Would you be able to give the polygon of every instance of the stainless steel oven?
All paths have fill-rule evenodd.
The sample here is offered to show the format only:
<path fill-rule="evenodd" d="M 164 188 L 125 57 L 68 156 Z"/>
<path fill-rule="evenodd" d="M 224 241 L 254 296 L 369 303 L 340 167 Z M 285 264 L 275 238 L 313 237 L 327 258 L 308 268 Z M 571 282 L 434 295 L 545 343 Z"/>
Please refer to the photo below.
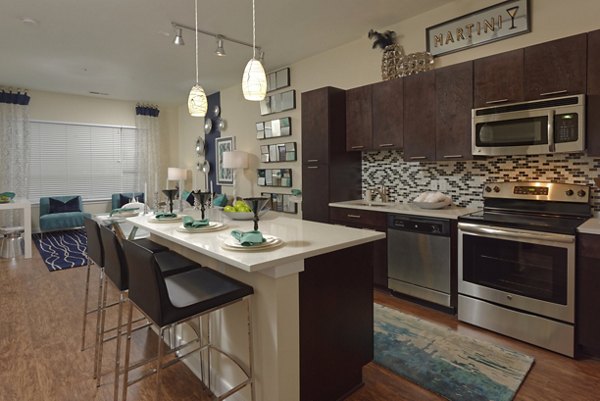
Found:
<path fill-rule="evenodd" d="M 486 186 L 490 191 L 484 191 L 484 211 L 459 219 L 458 230 L 458 319 L 573 357 L 574 353 L 575 313 L 575 228 L 590 216 L 589 195 L 587 186 L 530 182 L 526 183 L 499 183 Z"/>

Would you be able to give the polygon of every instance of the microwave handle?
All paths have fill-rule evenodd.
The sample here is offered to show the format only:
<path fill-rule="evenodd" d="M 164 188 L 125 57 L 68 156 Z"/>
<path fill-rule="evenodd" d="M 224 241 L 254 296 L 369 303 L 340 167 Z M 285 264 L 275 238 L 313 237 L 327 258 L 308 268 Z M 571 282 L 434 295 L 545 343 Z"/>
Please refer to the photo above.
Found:
<path fill-rule="evenodd" d="M 548 113 L 548 139 L 549 151 L 551 152 L 555 152 L 554 131 L 554 117 L 555 113 L 554 110 L 549 110 Z"/>

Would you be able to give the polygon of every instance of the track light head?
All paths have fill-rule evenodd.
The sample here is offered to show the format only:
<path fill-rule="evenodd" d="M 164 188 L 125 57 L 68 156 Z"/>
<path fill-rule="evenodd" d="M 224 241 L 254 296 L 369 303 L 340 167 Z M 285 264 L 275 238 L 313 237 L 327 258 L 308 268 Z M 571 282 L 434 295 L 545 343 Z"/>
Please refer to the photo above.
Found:
<path fill-rule="evenodd" d="M 222 35 L 218 35 L 216 36 L 217 42 L 217 47 L 215 51 L 215 54 L 219 56 L 226 56 L 226 53 L 223 46 L 223 39 Z"/>
<path fill-rule="evenodd" d="M 182 36 L 182 28 L 177 28 L 175 38 L 173 42 L 176 45 L 181 46 L 185 45 L 185 43 Z"/>

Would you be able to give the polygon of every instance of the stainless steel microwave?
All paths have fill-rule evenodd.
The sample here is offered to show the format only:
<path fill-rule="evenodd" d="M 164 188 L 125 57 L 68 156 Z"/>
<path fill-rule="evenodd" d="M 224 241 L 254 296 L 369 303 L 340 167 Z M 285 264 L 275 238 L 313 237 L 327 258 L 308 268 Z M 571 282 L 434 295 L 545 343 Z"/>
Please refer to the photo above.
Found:
<path fill-rule="evenodd" d="M 472 154 L 478 156 L 517 155 L 580 152 L 585 151 L 585 94 L 564 97 L 474 109 L 472 111 Z"/>

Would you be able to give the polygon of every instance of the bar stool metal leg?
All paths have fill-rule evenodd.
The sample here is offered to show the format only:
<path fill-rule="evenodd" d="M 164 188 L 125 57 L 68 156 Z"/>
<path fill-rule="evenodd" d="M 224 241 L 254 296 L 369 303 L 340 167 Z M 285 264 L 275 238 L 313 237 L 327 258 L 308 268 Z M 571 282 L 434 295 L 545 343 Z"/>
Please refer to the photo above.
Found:
<path fill-rule="evenodd" d="M 120 358 L 121 344 L 122 326 L 122 322 L 123 306 L 126 300 L 122 291 L 119 296 L 118 316 L 117 323 L 116 346 L 115 367 L 114 372 L 115 375 L 114 380 L 114 401 L 118 400 L 119 379 L 120 367 Z"/>
<path fill-rule="evenodd" d="M 98 294 L 96 316 L 96 336 L 95 341 L 94 364 L 94 374 L 93 376 L 95 380 L 99 377 L 100 373 L 98 370 L 98 363 L 97 363 L 99 355 L 98 340 L 99 333 L 101 320 L 101 314 L 102 296 L 104 292 L 105 281 L 105 277 L 103 269 L 100 270 L 99 281 L 100 279 L 99 285 Z"/>
<path fill-rule="evenodd" d="M 132 327 L 132 323 L 133 305 L 130 301 L 129 306 L 128 316 L 127 333 L 127 338 L 125 354 L 125 359 L 123 377 L 123 382 L 122 401 L 127 401 L 128 379 L 129 369 L 130 355 L 131 345 Z"/>
<path fill-rule="evenodd" d="M 81 351 L 83 351 L 85 347 L 85 338 L 87 321 L 88 309 L 89 284 L 90 278 L 90 273 L 92 261 L 88 259 L 86 278 L 85 292 L 84 301 L 83 315 L 82 336 Z"/>
<path fill-rule="evenodd" d="M 95 362 L 96 364 L 96 387 L 100 387 L 101 381 L 101 374 L 103 355 L 103 348 L 102 343 L 104 339 L 106 314 L 107 306 L 107 292 L 108 288 L 106 280 L 106 275 L 103 275 L 102 294 L 102 299 L 100 308 L 98 312 L 100 319 L 99 325 L 97 329 L 96 336 L 96 352 L 97 358 Z"/>

